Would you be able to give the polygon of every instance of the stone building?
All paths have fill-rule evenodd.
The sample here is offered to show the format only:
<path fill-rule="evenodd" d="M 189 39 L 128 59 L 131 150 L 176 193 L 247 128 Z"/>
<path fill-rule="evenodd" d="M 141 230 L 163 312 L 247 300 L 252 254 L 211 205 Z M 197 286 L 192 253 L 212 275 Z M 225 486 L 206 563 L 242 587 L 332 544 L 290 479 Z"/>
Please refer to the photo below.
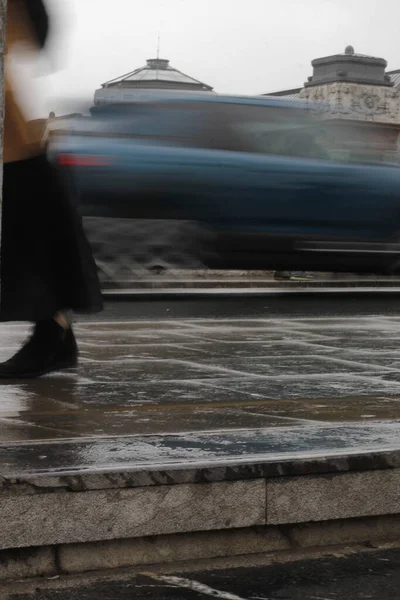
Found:
<path fill-rule="evenodd" d="M 162 91 L 170 90 L 175 91 L 210 92 L 214 91 L 212 87 L 190 76 L 183 73 L 170 65 L 169 61 L 165 59 L 158 58 L 147 60 L 146 65 L 129 73 L 107 82 L 103 84 L 95 93 L 94 100 L 95 106 L 100 106 L 105 104 L 139 102 L 137 101 L 146 100 Z"/>
<path fill-rule="evenodd" d="M 317 107 L 322 119 L 329 122 L 333 147 L 339 152 L 354 159 L 365 159 L 399 161 L 400 107 L 400 70 L 386 72 L 387 63 L 385 59 L 355 53 L 353 47 L 348 46 L 344 53 L 312 60 L 313 73 L 302 88 L 279 91 L 268 95 L 302 99 L 310 103 L 310 108 Z"/>

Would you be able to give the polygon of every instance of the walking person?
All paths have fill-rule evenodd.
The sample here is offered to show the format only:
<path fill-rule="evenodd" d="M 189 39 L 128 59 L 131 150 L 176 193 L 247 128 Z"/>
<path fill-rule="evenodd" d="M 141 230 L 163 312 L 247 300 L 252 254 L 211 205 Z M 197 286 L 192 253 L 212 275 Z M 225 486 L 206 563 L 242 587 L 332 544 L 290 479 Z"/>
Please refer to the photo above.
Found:
<path fill-rule="evenodd" d="M 0 365 L 0 379 L 13 379 L 37 377 L 53 371 L 76 366 L 78 358 L 78 348 L 67 315 L 70 310 L 78 312 L 94 312 L 102 310 L 102 298 L 95 264 L 83 230 L 82 222 L 71 197 L 44 153 L 40 138 L 36 139 L 17 101 L 6 57 L 14 45 L 22 43 L 25 51 L 38 52 L 46 45 L 49 29 L 49 17 L 42 0 L 8 0 L 6 38 L 4 148 L 4 166 L 0 268 L 0 321 L 28 321 L 34 323 L 32 335 L 15 355 Z"/>

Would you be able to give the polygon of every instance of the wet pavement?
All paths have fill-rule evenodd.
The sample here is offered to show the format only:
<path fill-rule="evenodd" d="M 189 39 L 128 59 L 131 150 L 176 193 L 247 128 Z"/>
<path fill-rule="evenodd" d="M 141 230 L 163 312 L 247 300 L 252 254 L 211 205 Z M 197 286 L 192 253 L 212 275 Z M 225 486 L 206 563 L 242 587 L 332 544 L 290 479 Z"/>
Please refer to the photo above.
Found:
<path fill-rule="evenodd" d="M 1 386 L 0 419 L 0 452 L 3 474 L 31 470 L 105 467 L 191 460 L 217 460 L 248 455 L 275 456 L 280 453 L 321 453 L 398 448 L 400 435 L 400 318 L 392 315 L 338 316 L 174 318 L 110 319 L 106 312 L 104 320 L 81 320 L 75 327 L 81 351 L 81 363 L 78 371 L 52 375 L 36 381 L 17 382 Z M 23 324 L 2 324 L 0 330 L 0 360 L 7 358 L 21 343 L 28 331 Z"/>
<path fill-rule="evenodd" d="M 221 598 L 225 600 L 397 600 L 400 581 L 399 567 L 400 550 L 391 550 L 341 554 L 338 549 L 329 556 L 299 561 L 273 564 L 266 559 L 266 564 L 237 568 L 191 572 L 187 568 L 183 573 L 178 569 L 167 574 L 157 572 L 150 567 L 145 573 L 117 574 L 102 577 L 98 575 L 87 579 L 76 580 L 42 581 L 32 585 L 10 584 L 4 591 L 4 600 L 95 600 L 102 598 L 109 600 L 148 599 L 165 600 Z"/>

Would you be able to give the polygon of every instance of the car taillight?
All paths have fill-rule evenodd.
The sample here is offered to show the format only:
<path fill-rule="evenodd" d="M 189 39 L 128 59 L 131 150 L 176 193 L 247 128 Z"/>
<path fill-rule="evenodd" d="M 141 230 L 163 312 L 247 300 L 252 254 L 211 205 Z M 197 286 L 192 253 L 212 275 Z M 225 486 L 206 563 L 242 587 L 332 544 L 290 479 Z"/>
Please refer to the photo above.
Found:
<path fill-rule="evenodd" d="M 78 166 L 82 167 L 101 166 L 106 166 L 110 165 L 112 161 L 110 157 L 105 156 L 93 155 L 87 155 L 65 154 L 61 154 L 57 156 L 59 165 L 64 166 Z"/>

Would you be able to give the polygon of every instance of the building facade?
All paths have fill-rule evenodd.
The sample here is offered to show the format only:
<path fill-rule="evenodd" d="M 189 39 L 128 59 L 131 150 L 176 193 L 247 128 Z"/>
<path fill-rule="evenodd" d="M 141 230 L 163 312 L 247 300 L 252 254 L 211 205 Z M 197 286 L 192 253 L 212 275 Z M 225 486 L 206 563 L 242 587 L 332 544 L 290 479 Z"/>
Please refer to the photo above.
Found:
<path fill-rule="evenodd" d="M 353 47 L 348 46 L 343 53 L 312 60 L 313 73 L 301 88 L 280 91 L 267 94 L 294 99 L 300 99 L 309 103 L 310 109 L 317 111 L 321 119 L 329 122 L 333 149 L 342 154 L 344 158 L 381 160 L 399 162 L 400 112 L 400 70 L 386 72 L 387 63 L 384 59 L 356 53 Z"/>
<path fill-rule="evenodd" d="M 188 92 L 213 92 L 212 87 L 190 76 L 183 73 L 170 65 L 169 61 L 165 59 L 158 58 L 147 60 L 147 64 L 140 68 L 105 83 L 95 92 L 94 99 L 95 106 L 118 103 L 134 103 L 143 100 L 147 100 L 163 91 Z"/>

